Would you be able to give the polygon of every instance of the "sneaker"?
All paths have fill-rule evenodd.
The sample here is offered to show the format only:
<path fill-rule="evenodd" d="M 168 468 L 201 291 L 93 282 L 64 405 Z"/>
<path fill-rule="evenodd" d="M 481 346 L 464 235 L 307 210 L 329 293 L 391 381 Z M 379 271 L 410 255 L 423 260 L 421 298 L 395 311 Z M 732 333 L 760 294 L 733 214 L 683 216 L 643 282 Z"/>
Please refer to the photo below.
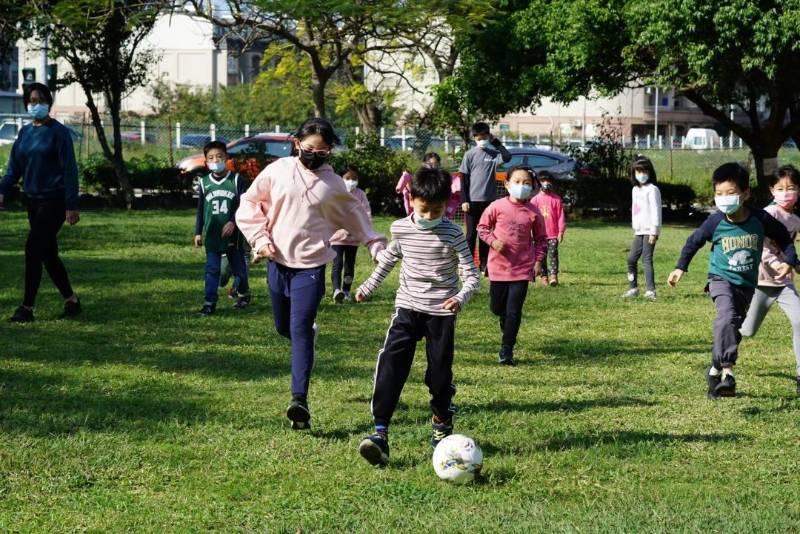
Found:
<path fill-rule="evenodd" d="M 498 356 L 498 362 L 503 365 L 515 366 L 516 365 L 513 358 L 513 350 L 510 346 L 503 345 L 500 350 Z"/>
<path fill-rule="evenodd" d="M 657 300 L 656 299 L 656 291 L 654 290 L 649 290 L 644 293 L 644 298 L 653 301 Z"/>
<path fill-rule="evenodd" d="M 719 375 L 714 376 L 710 374 L 711 367 L 708 367 L 705 371 L 705 375 L 708 385 L 707 398 L 711 400 L 717 400 L 718 398 L 716 391 L 717 386 L 721 383 L 721 376 Z"/>
<path fill-rule="evenodd" d="M 715 394 L 719 397 L 736 397 L 736 383 L 735 378 L 732 374 L 727 374 L 720 382 L 715 389 Z"/>
<path fill-rule="evenodd" d="M 635 298 L 639 296 L 639 289 L 637 288 L 632 288 L 630 289 L 624 293 L 622 297 L 627 299 L 630 298 Z"/>
<path fill-rule="evenodd" d="M 79 298 L 75 301 L 65 301 L 63 312 L 60 316 L 61 319 L 65 318 L 74 317 L 80 314 L 82 310 Z"/>
<path fill-rule="evenodd" d="M 558 285 L 558 279 L 557 275 L 554 274 L 549 277 L 549 285 L 552 287 L 554 287 Z"/>
<path fill-rule="evenodd" d="M 251 299 L 251 295 L 237 295 L 237 300 L 233 307 L 233 308 L 241 310 L 249 306 Z"/>
<path fill-rule="evenodd" d="M 350 291 L 344 291 L 344 300 L 347 302 L 351 302 L 353 299 Z"/>
<path fill-rule="evenodd" d="M 306 400 L 298 397 L 295 397 L 291 402 L 287 409 L 287 418 L 292 421 L 291 428 L 295 430 L 305 430 L 310 429 L 310 421 L 311 415 Z"/>
<path fill-rule="evenodd" d="M 359 446 L 359 452 L 371 465 L 384 466 L 389 463 L 389 446 L 387 437 L 383 434 L 379 433 L 375 433 L 362 440 Z"/>
<path fill-rule="evenodd" d="M 216 304 L 209 303 L 205 303 L 198 312 L 200 315 L 207 316 L 211 315 L 215 312 Z"/>
<path fill-rule="evenodd" d="M 19 306 L 15 311 L 13 315 L 9 318 L 9 322 L 18 323 L 28 323 L 34 321 L 34 316 L 32 310 L 22 306 Z"/>
<path fill-rule="evenodd" d="M 438 445 L 441 440 L 453 433 L 453 416 L 452 413 L 448 419 L 437 423 L 437 417 L 433 415 L 431 424 L 432 428 L 431 446 L 434 448 Z"/>

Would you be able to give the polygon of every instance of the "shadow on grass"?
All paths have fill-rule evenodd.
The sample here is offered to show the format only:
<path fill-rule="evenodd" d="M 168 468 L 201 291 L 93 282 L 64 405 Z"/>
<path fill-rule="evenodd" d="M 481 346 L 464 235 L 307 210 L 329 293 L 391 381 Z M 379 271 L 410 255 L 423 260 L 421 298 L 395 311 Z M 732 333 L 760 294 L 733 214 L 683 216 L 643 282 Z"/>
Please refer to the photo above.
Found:
<path fill-rule="evenodd" d="M 488 403 L 465 406 L 465 412 L 481 412 L 485 411 L 496 412 L 531 412 L 535 413 L 542 412 L 577 412 L 597 408 L 611 408 L 636 406 L 647 407 L 658 405 L 657 403 L 632 397 L 617 397 L 613 398 L 607 398 L 584 400 L 569 400 L 563 401 L 518 403 L 510 401 L 493 401 Z"/>

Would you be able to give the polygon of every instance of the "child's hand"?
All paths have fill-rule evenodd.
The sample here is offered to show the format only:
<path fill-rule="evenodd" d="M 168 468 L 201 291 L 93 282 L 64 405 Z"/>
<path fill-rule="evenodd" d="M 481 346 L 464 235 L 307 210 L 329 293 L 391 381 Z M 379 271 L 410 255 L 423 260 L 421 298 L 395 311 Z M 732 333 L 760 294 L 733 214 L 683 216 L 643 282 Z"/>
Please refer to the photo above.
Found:
<path fill-rule="evenodd" d="M 791 272 L 792 270 L 792 266 L 786 263 L 781 263 L 776 269 L 777 274 L 778 272 L 779 277 L 784 277 L 788 276 Z"/>
<path fill-rule="evenodd" d="M 563 234 L 559 234 L 558 239 L 559 244 L 563 242 L 564 238 L 564 234 L 562 233 Z"/>
<path fill-rule="evenodd" d="M 224 225 L 222 229 L 221 234 L 223 238 L 227 238 L 231 236 L 236 228 L 234 223 L 229 221 L 229 222 Z"/>
<path fill-rule="evenodd" d="M 368 299 L 359 291 L 356 291 L 355 298 L 356 302 L 361 303 Z"/>
<path fill-rule="evenodd" d="M 495 240 L 491 243 L 491 247 L 495 250 L 499 252 L 503 250 L 504 246 L 504 242 L 501 240 Z"/>
<path fill-rule="evenodd" d="M 678 283 L 681 279 L 684 273 L 684 271 L 680 269 L 674 269 L 669 275 L 667 280 L 667 284 L 671 287 L 676 287 Z"/>
<path fill-rule="evenodd" d="M 468 202 L 464 202 L 461 206 L 462 212 L 467 213 L 469 212 L 469 204 Z"/>
<path fill-rule="evenodd" d="M 450 297 L 452 298 L 447 299 L 442 306 L 443 309 L 457 313 L 460 311 L 461 305 L 455 297 Z"/>
<path fill-rule="evenodd" d="M 260 262 L 265 259 L 269 259 L 275 255 L 277 251 L 273 243 L 269 243 L 257 251 L 254 248 L 253 253 L 252 263 L 256 264 Z"/>
<path fill-rule="evenodd" d="M 650 245 L 655 245 L 657 241 L 658 237 L 657 235 L 649 235 L 648 237 L 648 241 Z"/>
<path fill-rule="evenodd" d="M 541 261 L 537 261 L 534 265 L 534 277 L 540 277 L 542 273 L 542 265 Z"/>
<path fill-rule="evenodd" d="M 195 235 L 194 238 L 194 245 L 197 249 L 198 248 L 201 246 L 202 246 L 202 235 Z"/>

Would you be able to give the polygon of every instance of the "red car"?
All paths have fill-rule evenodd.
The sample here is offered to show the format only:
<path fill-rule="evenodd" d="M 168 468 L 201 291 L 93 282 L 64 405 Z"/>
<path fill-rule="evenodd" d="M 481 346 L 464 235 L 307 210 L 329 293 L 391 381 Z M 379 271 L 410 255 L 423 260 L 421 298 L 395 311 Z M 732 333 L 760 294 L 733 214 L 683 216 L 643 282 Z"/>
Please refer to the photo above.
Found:
<path fill-rule="evenodd" d="M 227 144 L 228 159 L 227 164 L 228 169 L 239 173 L 251 181 L 268 165 L 277 159 L 291 154 L 293 144 L 290 136 L 285 134 L 259 134 L 239 139 Z M 183 158 L 177 165 L 182 178 L 194 182 L 195 178 L 209 172 L 206 167 L 204 154 L 200 153 Z"/>

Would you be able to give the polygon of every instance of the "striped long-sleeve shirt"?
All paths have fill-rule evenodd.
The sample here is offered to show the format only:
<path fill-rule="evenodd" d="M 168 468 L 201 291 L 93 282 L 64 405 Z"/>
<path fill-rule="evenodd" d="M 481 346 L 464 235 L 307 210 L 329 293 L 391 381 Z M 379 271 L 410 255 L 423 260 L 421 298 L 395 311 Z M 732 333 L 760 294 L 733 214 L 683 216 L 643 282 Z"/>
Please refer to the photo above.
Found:
<path fill-rule="evenodd" d="M 456 298 L 462 307 L 480 286 L 480 275 L 468 248 L 463 232 L 459 226 L 446 218 L 433 229 L 423 230 L 415 226 L 413 214 L 408 217 L 395 221 L 391 227 L 392 240 L 387 248 L 378 255 L 378 264 L 372 274 L 357 290 L 365 297 L 371 295 L 388 275 L 397 263 L 401 262 L 399 285 L 395 302 L 396 307 L 434 315 L 452 315 L 453 312 L 443 309 L 442 305 L 450 298 Z"/>

